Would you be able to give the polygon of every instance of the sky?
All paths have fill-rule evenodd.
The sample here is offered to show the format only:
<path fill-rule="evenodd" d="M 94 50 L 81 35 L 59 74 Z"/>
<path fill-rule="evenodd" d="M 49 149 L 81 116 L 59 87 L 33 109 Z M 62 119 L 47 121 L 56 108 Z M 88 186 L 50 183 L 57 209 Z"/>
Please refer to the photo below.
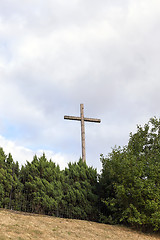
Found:
<path fill-rule="evenodd" d="M 41 156 L 44 152 L 48 158 L 60 165 L 61 169 L 65 168 L 69 162 L 78 161 L 81 155 L 81 137 L 80 122 L 64 120 L 64 115 L 80 116 L 80 104 L 83 103 L 85 117 L 101 119 L 101 124 L 85 122 L 86 144 L 86 159 L 88 165 L 101 170 L 100 154 L 108 155 L 115 146 L 125 146 L 128 142 L 130 132 L 135 133 L 137 124 L 142 126 L 155 116 L 159 119 L 160 109 L 160 68 L 159 64 L 160 56 L 160 0 L 102 0 L 98 1 L 94 0 L 22 0 L 0 0 L 0 145 L 7 155 L 10 151 L 14 160 L 23 165 L 28 161 L 32 161 L 34 154 Z"/>

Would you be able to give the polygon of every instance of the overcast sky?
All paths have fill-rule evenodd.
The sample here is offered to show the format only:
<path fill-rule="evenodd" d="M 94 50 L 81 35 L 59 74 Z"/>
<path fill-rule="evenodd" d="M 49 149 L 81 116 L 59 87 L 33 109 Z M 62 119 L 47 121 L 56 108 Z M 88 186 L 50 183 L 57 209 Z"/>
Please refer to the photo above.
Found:
<path fill-rule="evenodd" d="M 127 144 L 130 132 L 135 132 L 137 123 L 143 125 L 153 116 L 159 117 L 160 113 L 160 0 L 154 0 L 72 0 L 68 1 L 64 0 L 0 0 L 0 146 L 4 148 L 6 154 L 12 153 L 14 160 L 22 164 L 33 159 L 34 154 L 41 155 L 44 151 L 47 157 L 59 164 L 62 169 L 66 166 L 69 161 L 78 161 L 81 154 L 80 122 L 64 120 L 64 115 L 80 116 L 80 103 L 84 103 L 85 117 L 101 118 L 101 124 L 91 123 L 85 123 L 86 137 L 86 152 L 88 165 L 101 170 L 100 153 L 107 155 L 115 145 L 122 146 Z"/>

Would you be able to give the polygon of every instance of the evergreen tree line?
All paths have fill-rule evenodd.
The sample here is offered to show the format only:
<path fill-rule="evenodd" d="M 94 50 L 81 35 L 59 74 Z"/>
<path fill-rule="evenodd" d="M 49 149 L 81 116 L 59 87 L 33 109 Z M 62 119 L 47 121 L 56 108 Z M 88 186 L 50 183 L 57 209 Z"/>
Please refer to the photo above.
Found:
<path fill-rule="evenodd" d="M 11 155 L 6 156 L 2 148 L 0 148 L 0 208 L 7 208 L 20 211 L 51 215 L 60 217 L 73 218 L 97 221 L 98 212 L 97 207 L 98 200 L 97 189 L 97 171 L 91 167 L 89 167 L 80 159 L 78 163 L 69 163 L 67 168 L 61 171 L 58 165 L 51 161 L 48 161 L 44 153 L 41 157 L 34 156 L 32 163 L 27 162 L 20 170 L 18 162 L 15 163 Z"/>
<path fill-rule="evenodd" d="M 101 154 L 102 169 L 101 173 L 97 175 L 97 170 L 87 166 L 81 159 L 76 163 L 69 163 L 65 170 L 60 170 L 59 166 L 50 160 L 47 160 L 45 154 L 40 157 L 34 156 L 32 163 L 27 162 L 20 168 L 18 162 L 14 162 L 11 154 L 6 155 L 1 147 L 0 150 L 0 207 L 12 209 L 20 211 L 51 215 L 60 217 L 71 218 L 75 218 L 114 224 L 125 224 L 144 229 L 148 229 L 156 231 L 160 230 L 160 120 L 152 117 L 144 127 L 138 126 L 135 134 L 130 134 L 129 140 L 127 145 L 123 147 L 114 147 L 111 152 L 105 157 Z"/>

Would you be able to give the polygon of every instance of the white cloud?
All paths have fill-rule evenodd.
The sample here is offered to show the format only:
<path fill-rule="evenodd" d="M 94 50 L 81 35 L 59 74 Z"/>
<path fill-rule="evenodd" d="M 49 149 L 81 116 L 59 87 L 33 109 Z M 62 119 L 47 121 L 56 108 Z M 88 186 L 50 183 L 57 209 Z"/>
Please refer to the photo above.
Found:
<path fill-rule="evenodd" d="M 18 161 L 21 166 L 26 164 L 26 161 L 31 162 L 33 159 L 34 155 L 36 155 L 39 157 L 41 157 L 44 152 L 46 157 L 49 161 L 50 159 L 54 162 L 59 165 L 61 169 L 63 169 L 67 166 L 69 162 L 74 162 L 78 159 L 75 158 L 78 157 L 70 154 L 56 153 L 55 153 L 52 151 L 43 149 L 45 150 L 40 149 L 35 151 L 34 151 L 28 148 L 26 148 L 22 146 L 17 145 L 17 143 L 13 141 L 8 140 L 1 136 L 0 137 L 0 147 L 2 147 L 6 155 L 7 153 L 7 156 L 10 152 L 12 154 L 13 158 L 14 161 Z"/>
<path fill-rule="evenodd" d="M 81 1 L 75 0 L 68 2 L 64 0 L 58 1 L 21 1 L 2 0 L 0 12 L 0 85 L 1 89 L 0 100 L 0 130 L 6 141 L 13 140 L 12 144 L 16 142 L 16 146 L 23 146 L 32 153 L 33 149 L 50 149 L 53 156 L 63 163 L 64 159 L 70 159 L 69 155 L 79 156 L 81 152 L 80 147 L 80 126 L 76 123 L 66 123 L 62 115 L 79 115 L 79 104 L 83 102 L 85 106 L 85 114 L 89 117 L 97 117 L 102 119 L 101 126 L 86 125 L 86 137 L 88 149 L 87 154 L 89 163 L 99 167 L 99 153 L 110 150 L 110 145 L 127 143 L 129 133 L 137 124 L 146 122 L 151 117 L 159 114 L 160 89 L 159 57 L 160 49 L 159 45 L 160 39 L 159 29 L 160 17 L 160 4 L 158 0 L 139 0 L 95 1 L 91 0 Z M 14 151 L 14 147 L 9 148 Z"/>

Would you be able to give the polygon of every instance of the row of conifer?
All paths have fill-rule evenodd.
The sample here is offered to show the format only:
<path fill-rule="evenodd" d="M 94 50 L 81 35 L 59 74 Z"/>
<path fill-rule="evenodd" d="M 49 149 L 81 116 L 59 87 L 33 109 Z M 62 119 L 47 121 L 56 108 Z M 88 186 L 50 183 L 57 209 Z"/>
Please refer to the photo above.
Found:
<path fill-rule="evenodd" d="M 89 166 L 80 159 L 77 163 L 69 163 L 65 170 L 60 170 L 60 167 L 50 160 L 47 159 L 44 153 L 41 157 L 34 156 L 31 163 L 28 162 L 20 168 L 18 162 L 14 161 L 11 154 L 7 156 L 0 147 L 0 207 L 12 209 L 20 211 L 51 215 L 68 218 L 75 218 L 114 224 L 122 223 L 145 229 L 150 229 L 156 231 L 160 230 L 160 119 L 152 118 L 144 127 L 138 126 L 135 134 L 131 134 L 127 145 L 123 147 L 116 147 L 105 157 L 101 154 L 102 169 L 101 173 L 97 175 L 97 170 Z"/>

